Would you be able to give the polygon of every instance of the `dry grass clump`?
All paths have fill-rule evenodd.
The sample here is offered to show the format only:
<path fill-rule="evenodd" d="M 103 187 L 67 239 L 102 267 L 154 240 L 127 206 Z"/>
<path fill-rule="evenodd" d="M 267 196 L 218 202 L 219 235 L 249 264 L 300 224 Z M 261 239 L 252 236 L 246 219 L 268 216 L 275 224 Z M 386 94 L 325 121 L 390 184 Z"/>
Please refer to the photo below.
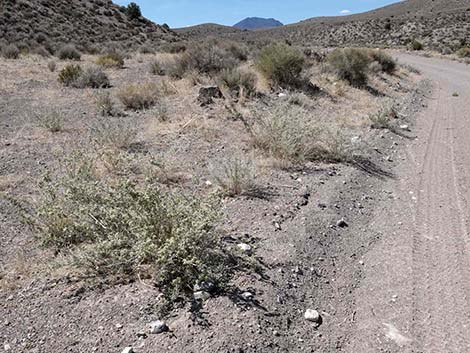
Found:
<path fill-rule="evenodd" d="M 96 95 L 96 105 L 101 116 L 105 117 L 106 116 L 115 116 L 117 113 L 115 108 L 114 103 L 109 92 L 101 92 Z"/>
<path fill-rule="evenodd" d="M 224 161 L 221 165 L 214 169 L 213 173 L 217 184 L 221 189 L 224 195 L 231 197 L 238 196 L 250 191 L 255 186 L 255 167 L 252 161 L 242 157 L 236 156 Z"/>
<path fill-rule="evenodd" d="M 395 131 L 396 129 L 395 125 L 394 125 L 393 121 L 398 118 L 398 114 L 393 106 L 394 105 L 389 104 L 382 107 L 379 112 L 369 115 L 369 119 L 371 124 L 371 127 L 375 129 L 387 129 L 391 131 Z"/>
<path fill-rule="evenodd" d="M 63 131 L 65 122 L 63 117 L 63 113 L 61 111 L 53 109 L 49 109 L 36 115 L 36 119 L 39 126 L 53 133 L 55 133 Z"/>
<path fill-rule="evenodd" d="M 222 71 L 218 77 L 218 81 L 219 85 L 228 89 L 232 95 L 237 96 L 253 96 L 256 92 L 256 76 L 253 72 L 247 71 L 243 71 L 237 68 L 235 69 L 227 69 Z"/>
<path fill-rule="evenodd" d="M 165 75 L 165 71 L 163 68 L 163 67 L 159 60 L 155 60 L 150 63 L 149 68 L 150 73 L 154 75 L 163 76 Z"/>
<path fill-rule="evenodd" d="M 159 100 L 160 95 L 159 88 L 156 84 L 152 83 L 146 83 L 142 84 L 131 84 L 126 86 L 120 90 L 117 94 L 118 98 L 126 108 L 132 110 L 139 110 L 148 109 L 157 104 Z"/>
<path fill-rule="evenodd" d="M 90 136 L 93 142 L 99 147 L 115 149 L 129 149 L 136 141 L 138 131 L 135 125 L 127 119 L 121 118 L 109 118 L 97 120 L 90 128 Z"/>
<path fill-rule="evenodd" d="M 276 43 L 268 46 L 262 49 L 256 60 L 256 66 L 263 75 L 277 85 L 297 85 L 305 63 L 305 57 L 301 52 L 283 43 Z"/>
<path fill-rule="evenodd" d="M 108 78 L 106 74 L 98 67 L 89 67 L 83 70 L 80 65 L 69 64 L 65 68 L 60 71 L 58 79 L 63 85 L 67 87 L 82 88 L 106 88 L 110 87 L 110 83 Z"/>
<path fill-rule="evenodd" d="M 458 50 L 457 49 L 456 55 L 461 58 L 470 58 L 470 47 L 463 47 Z"/>
<path fill-rule="evenodd" d="M 79 51 L 73 45 L 69 44 L 70 45 L 65 45 L 60 48 L 57 52 L 57 57 L 61 60 L 73 60 L 78 61 L 81 59 L 81 55 Z"/>
<path fill-rule="evenodd" d="M 7 59 L 18 59 L 20 55 L 20 51 L 17 46 L 11 44 L 1 48 L 1 56 Z"/>
<path fill-rule="evenodd" d="M 352 48 L 348 48 L 344 49 L 337 49 L 330 53 L 327 58 L 327 63 L 340 80 L 344 80 L 354 86 L 364 86 L 367 82 L 368 78 L 367 76 L 369 67 L 371 60 L 367 50 Z"/>
<path fill-rule="evenodd" d="M 96 60 L 96 64 L 105 68 L 117 68 L 119 69 L 124 67 L 124 56 L 118 52 L 114 51 L 101 56 Z"/>
<path fill-rule="evenodd" d="M 347 147 L 344 143 L 344 140 L 339 138 L 331 139 L 331 133 L 315 124 L 309 116 L 309 112 L 302 108 L 290 105 L 285 105 L 268 112 L 265 112 L 255 120 L 254 124 L 251 130 L 252 142 L 255 147 L 264 151 L 268 156 L 273 157 L 281 161 L 297 164 L 319 160 L 340 162 L 348 159 Z"/>
<path fill-rule="evenodd" d="M 192 297 L 194 284 L 209 280 L 217 288 L 221 288 L 227 282 L 236 264 L 234 258 L 223 245 L 216 231 L 216 225 L 219 219 L 218 204 L 215 200 L 205 199 L 162 191 L 156 182 L 148 180 L 139 185 L 124 178 L 116 180 L 108 178 L 104 179 L 95 176 L 93 160 L 86 157 L 66 162 L 66 171 L 56 175 L 50 174 L 42 184 L 42 196 L 33 219 L 42 244 L 69 260 L 72 265 L 84 271 L 85 275 L 98 277 L 112 283 L 144 277 L 151 278 L 164 294 L 170 304 L 179 299 Z"/>

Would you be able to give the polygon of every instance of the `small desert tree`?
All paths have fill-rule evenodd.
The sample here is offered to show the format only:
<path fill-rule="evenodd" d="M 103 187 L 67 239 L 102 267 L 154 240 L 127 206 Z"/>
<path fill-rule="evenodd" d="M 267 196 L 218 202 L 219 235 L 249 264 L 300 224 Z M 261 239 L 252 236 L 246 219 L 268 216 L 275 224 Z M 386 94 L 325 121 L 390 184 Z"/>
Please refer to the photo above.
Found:
<path fill-rule="evenodd" d="M 126 12 L 130 19 L 137 19 L 141 17 L 142 15 L 140 7 L 134 2 L 130 2 L 126 9 Z"/>

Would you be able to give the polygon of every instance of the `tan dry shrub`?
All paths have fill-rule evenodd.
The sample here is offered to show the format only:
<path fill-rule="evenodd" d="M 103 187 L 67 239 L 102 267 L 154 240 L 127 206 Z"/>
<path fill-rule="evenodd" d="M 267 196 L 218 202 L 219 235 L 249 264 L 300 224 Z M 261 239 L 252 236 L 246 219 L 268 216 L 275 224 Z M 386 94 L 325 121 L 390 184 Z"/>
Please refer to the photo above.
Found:
<path fill-rule="evenodd" d="M 126 86 L 120 90 L 117 94 L 118 98 L 127 109 L 134 110 L 139 110 L 148 109 L 157 104 L 159 100 L 160 96 L 160 91 L 158 86 L 154 83 L 146 83 L 142 84 L 131 84 Z"/>

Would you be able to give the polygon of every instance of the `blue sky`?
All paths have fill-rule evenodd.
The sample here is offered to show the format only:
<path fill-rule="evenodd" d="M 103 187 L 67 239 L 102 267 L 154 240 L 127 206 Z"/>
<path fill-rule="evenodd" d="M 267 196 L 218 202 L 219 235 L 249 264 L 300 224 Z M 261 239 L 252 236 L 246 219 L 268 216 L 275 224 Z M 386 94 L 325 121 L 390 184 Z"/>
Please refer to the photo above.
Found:
<path fill-rule="evenodd" d="M 167 23 L 170 27 L 175 28 L 210 22 L 228 25 L 232 25 L 247 17 L 273 17 L 286 24 L 296 22 L 303 19 L 319 16 L 330 16 L 348 12 L 353 13 L 362 12 L 396 2 L 398 0 L 132 0 L 140 5 L 144 16 L 160 24 Z M 115 0 L 117 4 L 125 5 L 130 2 L 127 0 Z"/>

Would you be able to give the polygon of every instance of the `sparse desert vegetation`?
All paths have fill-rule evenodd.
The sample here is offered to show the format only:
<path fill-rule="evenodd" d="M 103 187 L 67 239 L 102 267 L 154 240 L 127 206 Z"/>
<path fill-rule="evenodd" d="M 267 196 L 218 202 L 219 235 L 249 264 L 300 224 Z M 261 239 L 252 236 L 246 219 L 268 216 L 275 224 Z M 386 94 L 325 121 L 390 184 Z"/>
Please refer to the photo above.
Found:
<path fill-rule="evenodd" d="M 296 34 L 251 40 L 252 34 L 233 30 L 234 37 L 221 36 L 195 41 L 145 19 L 136 3 L 121 7 L 103 0 L 71 4 L 44 0 L 34 9 L 30 1 L 14 2 L 5 7 L 10 25 L 18 8 L 44 28 L 31 37 L 5 29 L 6 41 L 1 43 L 2 117 L 0 156 L 0 240 L 7 245 L 0 252 L 0 299 L 22 296 L 21 310 L 36 321 L 26 331 L 24 349 L 35 349 L 44 339 L 55 353 L 76 346 L 82 351 L 108 351 L 124 345 L 151 341 L 144 326 L 154 320 L 171 320 L 175 334 L 211 326 L 223 331 L 221 312 L 234 321 L 238 338 L 245 327 L 258 327 L 261 337 L 291 340 L 277 325 L 278 320 L 290 321 L 299 290 L 311 292 L 323 275 L 316 259 L 329 256 L 330 233 L 308 239 L 313 245 L 304 247 L 307 236 L 318 222 L 332 234 L 342 228 L 330 216 L 347 209 L 360 213 L 370 198 L 357 194 L 354 201 L 343 199 L 345 194 L 358 193 L 350 181 L 359 175 L 373 184 L 387 175 L 388 160 L 379 151 L 396 150 L 408 131 L 397 129 L 407 116 L 396 113 L 396 105 L 403 109 L 413 97 L 420 71 L 399 64 L 387 50 L 353 47 L 322 48 L 306 40 L 295 41 Z M 77 343 L 75 328 L 66 343 L 61 337 L 72 321 L 85 328 L 90 341 Z M 57 34 L 48 34 L 47 9 L 59 13 Z M 141 350 L 172 346 L 163 335 Z M 321 348 L 314 335 L 303 334 L 310 347 Z M 346 191 L 336 201 L 333 191 L 341 187 Z M 233 348 L 217 342 L 213 351 Z M 380 27 L 393 32 L 394 21 Z M 5 326 L 10 336 L 18 323 Z M 15 320 L 12 309 L 7 310 L 8 322 Z M 464 46 L 455 54 L 466 58 Z M 95 29 L 86 18 L 97 20 Z M 180 351 L 185 338 L 176 343 Z"/>

